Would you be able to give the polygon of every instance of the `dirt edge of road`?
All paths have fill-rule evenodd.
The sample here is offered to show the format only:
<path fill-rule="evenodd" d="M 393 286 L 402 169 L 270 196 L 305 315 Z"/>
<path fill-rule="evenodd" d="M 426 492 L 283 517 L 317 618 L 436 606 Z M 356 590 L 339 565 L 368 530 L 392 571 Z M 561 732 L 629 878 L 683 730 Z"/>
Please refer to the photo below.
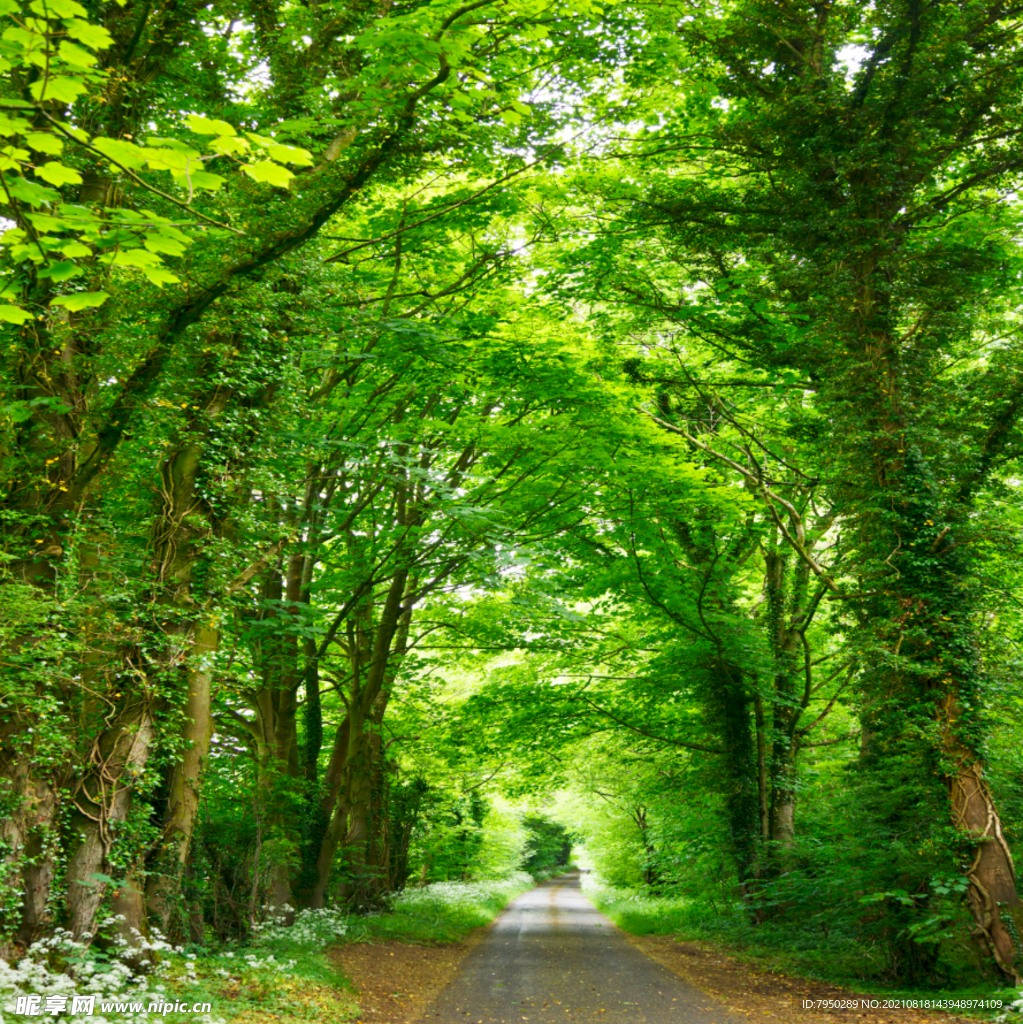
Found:
<path fill-rule="evenodd" d="M 427 1007 L 456 975 L 465 957 L 483 939 L 489 927 L 484 925 L 459 942 L 441 945 L 425 945 L 392 941 L 384 943 L 356 943 L 332 949 L 328 956 L 355 986 L 360 1012 L 354 1019 L 363 1024 L 409 1024 L 420 1019 Z"/>
<path fill-rule="evenodd" d="M 762 964 L 725 953 L 707 944 L 680 941 L 672 935 L 637 936 L 622 932 L 626 939 L 635 947 L 704 993 L 713 996 L 735 1015 L 753 1024 L 776 1024 L 791 1021 L 801 1024 L 903 1024 L 977 1024 L 976 1018 L 968 1019 L 935 1010 L 863 1008 L 861 1000 L 883 1001 L 883 997 L 862 995 L 824 983 L 765 970 Z M 856 1008 L 812 1009 L 802 1007 L 803 1000 L 859 1003 Z"/>

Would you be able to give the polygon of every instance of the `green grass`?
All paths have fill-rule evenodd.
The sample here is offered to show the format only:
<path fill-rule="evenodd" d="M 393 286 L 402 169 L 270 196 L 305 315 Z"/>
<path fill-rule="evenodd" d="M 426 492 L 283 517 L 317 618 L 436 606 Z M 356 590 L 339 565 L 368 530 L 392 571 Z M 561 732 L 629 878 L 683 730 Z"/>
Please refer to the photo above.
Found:
<path fill-rule="evenodd" d="M 410 889 L 398 896 L 386 912 L 349 919 L 349 929 L 344 941 L 378 941 L 395 940 L 420 943 L 447 943 L 460 940 L 476 928 L 490 923 L 510 900 L 532 888 L 535 881 L 527 874 L 521 872 L 504 879 L 464 883 L 456 882 L 437 883 L 421 889 Z"/>

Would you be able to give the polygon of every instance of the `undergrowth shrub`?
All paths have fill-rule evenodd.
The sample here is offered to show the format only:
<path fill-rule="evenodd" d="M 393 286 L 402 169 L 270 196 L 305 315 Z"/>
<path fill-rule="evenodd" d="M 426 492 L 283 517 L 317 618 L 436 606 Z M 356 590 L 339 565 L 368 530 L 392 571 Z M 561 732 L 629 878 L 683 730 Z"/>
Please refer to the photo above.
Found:
<path fill-rule="evenodd" d="M 18 1000 L 34 996 L 40 998 L 40 1013 L 50 1021 L 71 1020 L 74 996 L 94 998 L 91 1024 L 144 1024 L 152 1017 L 147 1011 L 152 1004 L 213 1002 L 198 987 L 196 956 L 170 944 L 157 935 L 149 938 L 137 936 L 137 944 L 131 947 L 122 939 L 114 937 L 99 951 L 73 939 L 70 932 L 61 929 L 31 945 L 20 960 L 10 965 L 0 958 L 0 1020 L 11 1023 L 27 1019 L 18 1010 Z M 188 1020 L 194 1024 L 223 1024 L 223 1019 L 211 1013 L 159 1013 L 160 1019 L 175 1022 Z M 100 931 L 117 923 L 112 918 L 103 922 Z M 141 962 L 147 965 L 141 970 L 136 965 Z"/>

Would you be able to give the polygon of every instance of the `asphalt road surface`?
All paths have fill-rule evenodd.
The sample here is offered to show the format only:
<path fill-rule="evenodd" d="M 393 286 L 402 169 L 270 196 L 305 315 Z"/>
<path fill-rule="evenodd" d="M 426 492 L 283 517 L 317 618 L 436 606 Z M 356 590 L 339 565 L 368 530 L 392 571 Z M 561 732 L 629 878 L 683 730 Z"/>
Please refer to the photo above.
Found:
<path fill-rule="evenodd" d="M 544 1024 L 576 1024 L 603 1020 L 610 1024 L 741 1024 L 720 1005 L 630 945 L 622 935 L 581 893 L 578 876 L 564 876 L 550 881 L 514 900 L 463 963 L 460 972 L 422 1016 L 422 1024 L 521 1024 L 522 1020 Z"/>

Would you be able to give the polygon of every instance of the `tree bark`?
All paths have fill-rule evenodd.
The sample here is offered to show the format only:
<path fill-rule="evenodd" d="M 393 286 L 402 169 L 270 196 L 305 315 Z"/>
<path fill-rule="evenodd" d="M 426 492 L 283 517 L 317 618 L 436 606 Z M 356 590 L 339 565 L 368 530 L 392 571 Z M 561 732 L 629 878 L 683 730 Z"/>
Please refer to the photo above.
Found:
<path fill-rule="evenodd" d="M 219 648 L 219 631 L 212 625 L 201 623 L 196 627 L 186 661 L 187 694 L 183 710 L 182 739 L 185 745 L 180 758 L 170 771 L 162 818 L 161 848 L 151 867 L 145 889 L 146 908 L 166 934 L 188 860 L 199 807 L 201 781 L 213 734 L 211 676 L 207 661 Z"/>
<path fill-rule="evenodd" d="M 0 816 L 0 842 L 4 851 L 4 860 L 0 867 L 0 882 L 16 892 L 20 886 L 24 894 L 15 938 L 23 945 L 28 945 L 42 934 L 49 923 L 47 904 L 55 869 L 56 822 L 59 805 L 58 792 L 52 783 L 32 771 L 29 761 L 23 755 L 0 761 L 0 801 L 8 810 Z"/>
<path fill-rule="evenodd" d="M 974 934 L 982 948 L 987 951 L 1003 974 L 1017 985 L 1023 983 L 1023 953 L 1018 936 L 1023 935 L 1023 904 L 1018 891 L 1016 874 L 1011 854 L 1003 833 L 999 815 L 979 761 L 970 751 L 958 748 L 947 752 L 960 763 L 958 770 L 948 778 L 953 824 L 977 849 L 967 869 L 969 906 L 975 923 Z"/>
<path fill-rule="evenodd" d="M 944 779 L 952 824 L 973 852 L 969 866 L 967 897 L 980 946 L 1013 985 L 1023 981 L 1018 935 L 1023 924 L 1023 907 L 1017 889 L 1015 872 L 996 806 L 985 781 L 979 743 L 983 727 L 979 712 L 982 668 L 971 622 L 976 615 L 971 592 L 963 585 L 968 574 L 950 526 L 966 518 L 970 509 L 954 503 L 944 509 L 930 468 L 922 452 L 927 449 L 906 409 L 900 350 L 893 332 L 875 328 L 860 335 L 864 338 L 863 371 L 870 376 L 876 400 L 866 405 L 862 436 L 872 443 L 865 454 L 876 489 L 860 523 L 876 565 L 891 565 L 895 570 L 878 581 L 882 591 L 866 604 L 866 620 L 889 653 L 885 668 L 876 668 L 872 691 L 880 710 L 870 723 L 880 742 L 919 744 L 911 732 L 937 726 L 937 742 L 932 741 L 922 772 Z M 857 306 L 877 324 L 887 312 L 883 296 L 871 286 L 873 268 L 868 266 Z"/>
<path fill-rule="evenodd" d="M 134 780 L 144 772 L 156 736 L 151 706 L 147 702 L 136 701 L 128 705 L 119 715 L 115 726 L 97 738 L 89 770 L 81 782 L 73 798 L 76 809 L 72 819 L 73 844 L 67 867 L 67 902 L 70 930 L 79 941 L 91 941 L 95 928 L 95 918 L 108 886 L 92 876 L 99 874 L 111 875 L 114 870 L 108 859 L 113 839 L 112 829 L 126 820 L 132 805 Z"/>

